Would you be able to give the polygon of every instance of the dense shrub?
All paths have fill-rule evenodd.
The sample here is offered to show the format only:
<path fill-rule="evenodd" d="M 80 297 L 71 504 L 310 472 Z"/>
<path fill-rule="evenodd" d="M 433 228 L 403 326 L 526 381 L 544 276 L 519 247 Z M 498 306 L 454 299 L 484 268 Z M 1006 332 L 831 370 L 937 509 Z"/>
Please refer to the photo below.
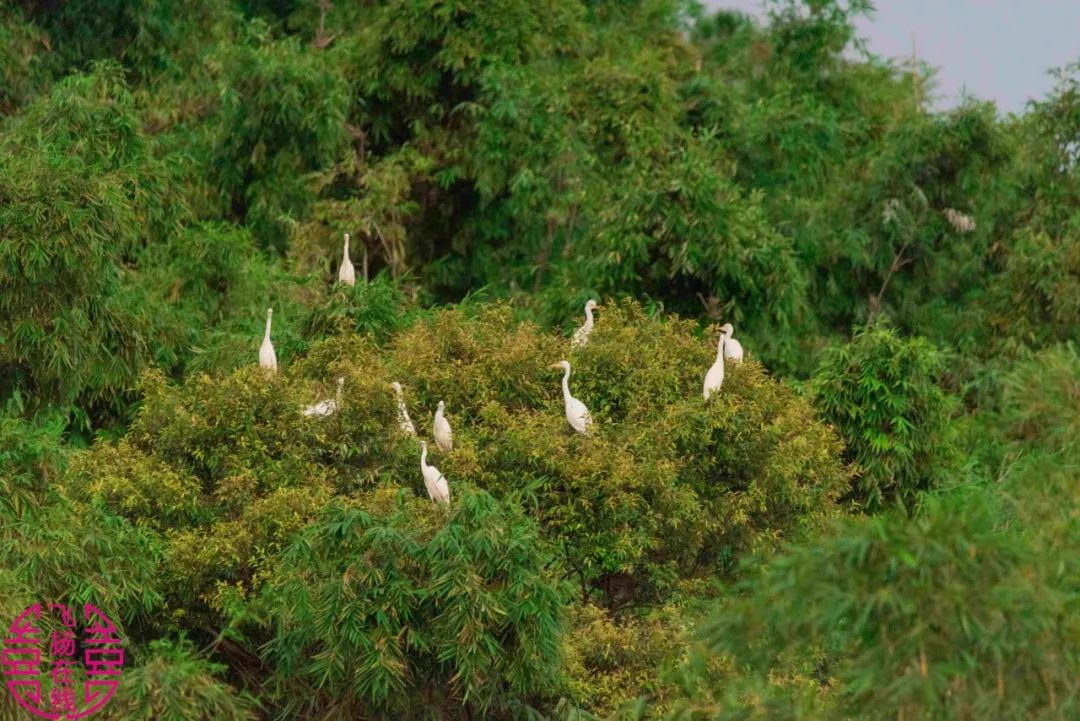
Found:
<path fill-rule="evenodd" d="M 222 59 L 226 64 L 226 86 L 221 100 L 220 125 L 213 154 L 214 172 L 229 213 L 249 225 L 260 245 L 284 251 L 292 230 L 302 219 L 314 199 L 304 176 L 334 163 L 348 138 L 344 124 L 348 90 L 338 71 L 319 56 L 304 52 L 293 37 L 275 41 L 252 29 L 250 43 L 234 46 Z"/>
<path fill-rule="evenodd" d="M 1080 311 L 1080 227 L 1071 227 L 1053 239 L 1044 231 L 1024 230 L 1016 235 L 1005 259 L 1005 267 L 998 282 L 994 284 L 992 321 L 995 332 L 994 347 L 1009 349 L 1024 346 L 1039 348 L 1055 342 L 1080 340 L 1077 331 L 1076 319 Z"/>
<path fill-rule="evenodd" d="M 618 607 L 669 596 L 678 579 L 729 572 L 740 555 L 800 536 L 839 511 L 835 501 L 849 489 L 837 437 L 814 419 L 811 407 L 749 360 L 731 370 L 723 391 L 707 405 L 700 397 L 701 378 L 715 351 L 691 336 L 691 323 L 649 319 L 636 303 L 607 306 L 586 348 L 573 354 L 572 390 L 592 408 L 598 431 L 587 440 L 572 433 L 564 420 L 559 374 L 546 366 L 567 354 L 566 339 L 513 323 L 511 309 L 498 306 L 436 311 L 390 339 L 381 351 L 371 338 L 348 334 L 317 343 L 274 375 L 254 365 L 255 336 L 248 366 L 218 378 L 198 374 L 175 386 L 156 371 L 143 377 L 141 407 L 128 436 L 116 443 L 103 442 L 74 458 L 63 485 L 73 496 L 136 523 L 161 548 L 163 569 L 157 584 L 170 607 L 185 609 L 181 627 L 203 631 L 233 625 L 275 650 L 263 659 L 278 675 L 279 698 L 311 698 L 301 715 L 378 708 L 413 713 L 403 700 L 421 692 L 430 704 L 466 703 L 480 708 L 558 691 L 557 610 L 565 600 L 559 573 L 570 572 L 576 594 Z M 455 451 L 431 456 L 450 481 L 453 503 L 448 521 L 424 496 L 415 441 L 399 432 L 390 382 L 400 380 L 415 424 L 427 436 L 436 402 L 444 399 L 455 434 Z M 341 634 L 334 620 L 358 602 L 339 597 L 356 557 L 368 558 L 370 579 L 350 590 L 387 605 L 383 614 L 356 616 L 356 634 Z M 335 377 L 345 378 L 342 408 L 328 418 L 303 417 L 302 406 L 331 395 Z M 432 697 L 417 684 L 449 663 L 452 670 Z M 462 646 L 466 624 L 478 624 L 491 638 Z M 387 492 L 395 487 L 413 500 L 388 505 Z M 321 687 L 320 693 L 297 692 L 297 684 Z M 382 644 L 401 637 L 396 652 Z"/>
<path fill-rule="evenodd" d="M 932 499 L 917 519 L 895 511 L 873 518 L 847 522 L 819 544 L 795 549 L 772 562 L 762 574 L 749 582 L 745 595 L 724 604 L 704 630 L 703 639 L 714 654 L 730 654 L 743 673 L 710 673 L 707 653 L 684 676 L 685 699 L 671 715 L 672 719 L 874 719 L 1061 718 L 1075 714 L 1080 700 L 1075 649 L 1079 630 L 1069 601 L 1075 590 L 1075 554 L 1051 551 L 1022 532 L 1007 527 L 1008 512 L 994 492 L 978 488 Z"/>
<path fill-rule="evenodd" d="M 1030 358 L 1016 364 L 1000 381 L 1002 393 L 999 412 L 986 419 L 1018 451 L 1038 449 L 1054 453 L 1073 454 L 1080 452 L 1080 361 L 1075 346 L 1070 344 L 1046 348 Z"/>
<path fill-rule="evenodd" d="M 847 444 L 847 456 L 858 466 L 859 476 L 857 484 L 859 500 L 870 509 L 876 509 L 895 500 L 910 501 L 918 491 L 933 487 L 949 469 L 955 454 L 949 425 L 951 401 L 941 385 L 945 371 L 944 358 L 930 343 L 920 338 L 904 339 L 894 330 L 881 324 L 856 331 L 851 342 L 827 350 L 813 381 L 815 401 L 826 419 L 838 429 Z"/>
<path fill-rule="evenodd" d="M 49 78 L 50 74 L 44 66 L 38 44 L 41 40 L 41 33 L 35 26 L 25 20 L 17 8 L 0 8 L 0 117 L 10 114 L 38 91 Z"/>
<path fill-rule="evenodd" d="M 546 367 L 567 355 L 567 347 L 524 326 L 512 328 L 507 311 L 485 311 L 474 321 L 465 321 L 458 313 L 444 312 L 404 333 L 391 350 L 391 361 L 420 407 L 432 408 L 442 399 L 459 429 L 460 447 L 441 467 L 445 472 L 505 493 L 523 490 L 547 534 L 563 548 L 567 565 L 576 572 L 585 595 L 594 587 L 611 603 L 625 603 L 639 596 L 660 593 L 679 575 L 709 568 L 722 571 L 742 550 L 798 530 L 803 524 L 834 511 L 835 499 L 847 490 L 848 478 L 836 459 L 837 439 L 813 418 L 812 408 L 749 361 L 733 370 L 717 403 L 703 404 L 700 393 L 701 380 L 714 355 L 713 344 L 696 341 L 685 322 L 649 320 L 637 304 L 608 306 L 584 350 L 572 355 L 571 391 L 589 407 L 598 430 L 588 441 L 570 433 L 563 416 L 559 373 Z"/>
<path fill-rule="evenodd" d="M 284 707 L 291 714 L 332 716 L 367 714 L 372 707 L 395 717 L 417 717 L 426 708 L 475 708 L 481 712 L 505 707 L 508 699 L 540 695 L 558 680 L 560 610 L 565 597 L 558 582 L 545 571 L 551 562 L 532 522 L 511 505 L 503 505 L 485 493 L 458 492 L 449 513 L 408 491 L 387 507 L 332 504 L 283 554 L 263 597 L 276 634 L 265 655 L 279 670 Z"/>
<path fill-rule="evenodd" d="M 74 464 L 78 487 L 124 514 L 175 532 L 175 561 L 194 576 L 186 580 L 206 594 L 204 582 L 235 583 L 266 561 L 268 546 L 302 525 L 328 497 L 394 479 L 421 491 L 415 447 L 397 436 L 390 381 L 401 380 L 417 426 L 427 429 L 432 408 L 443 399 L 456 433 L 457 449 L 437 463 L 453 482 L 490 489 L 502 497 L 521 493 L 547 538 L 558 545 L 586 595 L 597 589 L 610 602 L 624 603 L 664 591 L 676 577 L 710 568 L 724 570 L 740 552 L 792 533 L 835 510 L 835 501 L 848 488 L 835 435 L 813 420 L 812 408 L 748 361 L 733 370 L 718 403 L 702 404 L 699 387 L 714 351 L 690 336 L 688 323 L 652 321 L 633 304 L 608 308 L 588 347 L 575 358 L 572 388 L 597 418 L 598 434 L 586 441 L 571 434 L 564 421 L 558 374 L 546 367 L 566 354 L 566 343 L 526 325 L 514 327 L 508 309 L 483 310 L 473 319 L 458 311 L 443 311 L 393 338 L 383 358 L 369 341 L 345 336 L 318 345 L 288 373 L 269 377 L 252 365 L 225 378 L 193 377 L 181 388 L 169 387 L 160 376 L 147 378 L 143 406 L 127 440 L 117 447 L 103 446 Z M 302 417 L 298 408 L 330 392 L 336 376 L 345 377 L 345 408 L 324 422 Z M 294 520 L 263 518 L 284 503 Z"/>
<path fill-rule="evenodd" d="M 228 667 L 205 660 L 189 640 L 176 641 L 158 640 L 136 654 L 136 663 L 125 669 L 120 679 L 120 686 L 114 698 L 100 712 L 101 718 L 119 721 L 253 721 L 258 718 L 254 699 L 246 693 L 239 693 L 220 677 Z"/>
<path fill-rule="evenodd" d="M 19 0 L 0 9 L 0 594 L 3 618 L 35 599 L 93 600 L 122 623 L 132 658 L 112 718 L 477 718 L 582 721 L 623 707 L 659 718 L 879 719 L 1062 718 L 1076 715 L 1074 627 L 1078 434 L 1076 334 L 1079 64 L 1060 69 L 1056 89 L 1015 118 L 973 99 L 945 112 L 927 106 L 928 68 L 867 57 L 855 38 L 866 0 L 772 0 L 763 23 L 733 11 L 713 16 L 681 1 L 540 0 L 337 2 L 330 0 Z M 456 434 L 453 452 L 430 451 L 452 487 L 449 510 L 426 499 L 415 439 L 399 433 L 391 382 L 397 381 L 423 438 L 441 400 Z M 748 354 L 707 404 L 700 394 L 720 323 L 732 322 Z M 588 439 L 566 427 L 555 360 L 572 361 L 571 388 L 597 420 Z M 588 347 L 571 352 L 566 341 L 588 297 L 608 297 Z M 254 365 L 268 306 L 281 371 L 270 376 Z M 358 284 L 336 283 L 343 231 L 352 234 Z M 304 417 L 303 406 L 333 397 L 338 377 L 345 380 L 341 407 L 329 418 Z M 694 636 L 702 597 L 720 598 L 720 620 Z M 764 372 L 812 379 L 812 398 Z M 834 524 L 847 504 L 880 514 Z M 0 721 L 22 716 L 0 692 Z M 965 402 L 957 419 L 946 386 Z"/>
<path fill-rule="evenodd" d="M 132 98 L 117 67 L 102 64 L 90 75 L 71 76 L 56 86 L 51 94 L 30 104 L 0 133 L 0 337 L 0 386 L 7 395 L 17 388 L 36 403 L 118 403 L 143 365 L 155 358 L 167 364 L 175 359 L 175 339 L 167 336 L 158 292 L 139 283 L 132 265 L 149 236 L 168 233 L 180 212 L 169 206 L 170 196 L 162 167 L 151 158 L 140 134 Z"/>
<path fill-rule="evenodd" d="M 689 609 L 673 604 L 646 615 L 628 615 L 614 616 L 603 609 L 592 605 L 573 607 L 566 638 L 568 683 L 570 694 L 579 707 L 591 710 L 600 718 L 607 718 L 639 697 L 650 697 L 657 704 L 662 704 L 674 689 L 669 679 L 670 672 L 682 659 L 688 641 L 687 632 L 691 623 Z"/>

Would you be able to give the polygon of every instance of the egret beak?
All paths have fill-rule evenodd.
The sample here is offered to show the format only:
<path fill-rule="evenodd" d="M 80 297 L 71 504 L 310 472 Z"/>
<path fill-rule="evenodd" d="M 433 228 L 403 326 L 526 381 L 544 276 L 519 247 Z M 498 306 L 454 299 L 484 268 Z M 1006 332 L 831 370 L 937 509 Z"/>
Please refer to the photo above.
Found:
<path fill-rule="evenodd" d="M 560 364 L 556 363 L 551 365 L 547 367 L 551 369 L 556 369 L 561 368 Z"/>

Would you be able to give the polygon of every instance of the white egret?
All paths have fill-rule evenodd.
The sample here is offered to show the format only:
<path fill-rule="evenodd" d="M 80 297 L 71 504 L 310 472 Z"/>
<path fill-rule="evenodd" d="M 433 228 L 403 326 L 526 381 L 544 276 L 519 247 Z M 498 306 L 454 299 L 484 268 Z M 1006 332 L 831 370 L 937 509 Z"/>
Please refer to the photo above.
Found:
<path fill-rule="evenodd" d="M 275 351 L 271 339 L 272 309 L 267 309 L 267 315 L 264 336 L 259 353 L 259 358 L 260 366 L 276 373 L 277 367 L 277 361 Z"/>
<path fill-rule="evenodd" d="M 975 219 L 952 208 L 947 208 L 943 213 L 956 232 L 963 234 L 974 232 L 976 225 Z"/>
<path fill-rule="evenodd" d="M 431 499 L 436 502 L 440 502 L 448 505 L 450 501 L 450 493 L 447 480 L 437 468 L 426 463 L 427 449 L 426 442 L 421 441 L 421 461 L 420 463 L 425 485 Z"/>
<path fill-rule="evenodd" d="M 743 349 L 740 342 L 732 337 L 734 330 L 732 325 L 729 323 L 720 327 L 721 332 L 725 334 L 724 347 L 724 357 L 728 360 L 740 363 L 743 359 Z"/>
<path fill-rule="evenodd" d="M 349 256 L 349 249 L 350 235 L 345 232 L 344 239 L 343 258 L 340 267 L 338 277 L 339 282 L 352 286 L 355 285 L 355 274 L 354 267 Z"/>
<path fill-rule="evenodd" d="M 573 429 L 583 435 L 589 435 L 589 428 L 592 422 L 589 411 L 581 401 L 571 396 L 568 384 L 569 377 L 571 372 L 571 367 L 568 361 L 563 360 L 550 366 L 550 368 L 562 368 L 564 372 L 562 383 L 566 418 Z"/>
<path fill-rule="evenodd" d="M 585 303 L 585 311 L 586 319 L 582 326 L 575 332 L 571 342 L 571 349 L 577 349 L 585 346 L 593 328 L 594 323 L 593 310 L 598 307 L 596 301 L 591 299 Z"/>
<path fill-rule="evenodd" d="M 728 335 L 727 331 L 722 329 L 721 337 L 718 343 L 717 354 L 715 362 L 710 368 L 705 376 L 703 393 L 706 401 L 712 392 L 720 390 L 724 380 L 724 356 L 725 346 Z"/>
<path fill-rule="evenodd" d="M 450 424 L 444 415 L 444 410 L 445 406 L 444 401 L 439 401 L 433 424 L 433 434 L 437 445 L 440 450 L 446 453 L 452 452 L 452 432 Z"/>
<path fill-rule="evenodd" d="M 395 381 L 391 385 L 396 394 L 398 409 L 398 418 L 401 429 L 406 433 L 415 436 L 416 432 L 415 428 L 409 416 L 406 408 L 400 383 Z"/>
<path fill-rule="evenodd" d="M 334 399 L 327 399 L 313 405 L 307 406 L 302 412 L 305 417 L 318 416 L 323 417 L 331 415 L 339 408 L 341 403 L 344 378 L 338 378 L 336 396 Z"/>

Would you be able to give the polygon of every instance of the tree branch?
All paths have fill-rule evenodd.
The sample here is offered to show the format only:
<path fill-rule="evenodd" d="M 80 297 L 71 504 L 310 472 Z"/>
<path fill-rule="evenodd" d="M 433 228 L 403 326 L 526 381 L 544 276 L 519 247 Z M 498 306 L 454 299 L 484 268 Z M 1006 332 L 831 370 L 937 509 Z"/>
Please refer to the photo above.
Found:
<path fill-rule="evenodd" d="M 875 295 L 871 295 L 869 299 L 870 311 L 870 319 L 872 320 L 879 312 L 882 298 L 892 277 L 899 268 L 908 263 L 911 259 L 906 259 L 902 256 L 911 243 L 908 239 L 901 247 L 894 257 L 889 269 L 883 281 L 879 290 Z"/>

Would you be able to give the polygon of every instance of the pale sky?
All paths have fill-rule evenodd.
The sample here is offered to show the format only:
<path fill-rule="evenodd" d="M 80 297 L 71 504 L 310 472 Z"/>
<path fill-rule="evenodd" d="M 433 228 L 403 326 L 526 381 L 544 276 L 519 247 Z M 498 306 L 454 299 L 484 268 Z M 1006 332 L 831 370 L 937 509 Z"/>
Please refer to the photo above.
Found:
<path fill-rule="evenodd" d="M 872 20 L 859 22 L 859 35 L 866 39 L 870 52 L 887 57 L 910 57 L 913 31 L 919 59 L 938 68 L 936 93 L 941 96 L 936 107 L 950 107 L 958 101 L 963 91 L 978 98 L 996 101 L 1000 113 L 1021 112 L 1028 98 L 1042 98 L 1054 83 L 1046 71 L 1080 59 L 1080 0 L 875 0 L 876 12 Z M 732 8 L 764 17 L 761 0 L 701 0 L 708 9 Z"/>

